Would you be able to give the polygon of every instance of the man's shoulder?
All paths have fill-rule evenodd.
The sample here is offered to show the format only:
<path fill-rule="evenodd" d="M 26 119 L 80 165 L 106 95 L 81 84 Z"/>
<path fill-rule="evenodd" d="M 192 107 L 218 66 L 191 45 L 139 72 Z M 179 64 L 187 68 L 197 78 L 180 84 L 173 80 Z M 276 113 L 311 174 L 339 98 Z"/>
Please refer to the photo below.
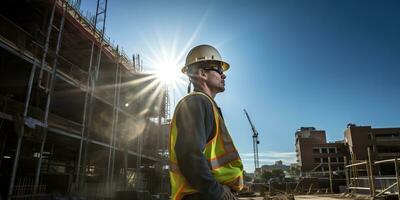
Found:
<path fill-rule="evenodd" d="M 181 99 L 179 103 L 181 105 L 185 105 L 189 106 L 194 105 L 192 106 L 199 105 L 208 106 L 212 106 L 212 102 L 208 97 L 203 94 L 198 93 L 194 93 L 186 96 Z"/>
<path fill-rule="evenodd" d="M 211 102 L 209 98 L 205 95 L 200 93 L 193 93 L 195 94 L 191 94 L 186 96 L 181 99 L 182 102 L 206 102 L 211 104 Z"/>

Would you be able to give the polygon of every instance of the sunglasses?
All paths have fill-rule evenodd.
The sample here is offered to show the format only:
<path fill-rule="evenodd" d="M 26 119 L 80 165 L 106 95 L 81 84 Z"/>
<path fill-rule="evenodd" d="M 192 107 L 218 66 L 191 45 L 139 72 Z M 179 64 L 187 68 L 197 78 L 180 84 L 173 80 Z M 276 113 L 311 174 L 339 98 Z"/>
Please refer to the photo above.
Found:
<path fill-rule="evenodd" d="M 202 69 L 205 69 L 203 70 L 214 71 L 221 75 L 225 72 L 224 71 L 222 67 L 207 67 Z"/>

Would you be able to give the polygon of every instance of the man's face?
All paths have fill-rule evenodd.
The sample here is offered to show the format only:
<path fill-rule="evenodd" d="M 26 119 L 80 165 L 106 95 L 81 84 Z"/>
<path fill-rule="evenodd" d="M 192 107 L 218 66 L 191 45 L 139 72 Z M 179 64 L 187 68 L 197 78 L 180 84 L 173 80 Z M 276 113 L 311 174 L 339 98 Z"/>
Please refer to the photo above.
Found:
<path fill-rule="evenodd" d="M 206 74 L 206 83 L 210 90 L 211 90 L 216 93 L 224 92 L 225 90 L 225 82 L 226 76 L 223 72 L 223 71 L 222 67 L 218 67 L 220 66 L 216 67 L 209 67 L 203 68 L 203 69 Z"/>

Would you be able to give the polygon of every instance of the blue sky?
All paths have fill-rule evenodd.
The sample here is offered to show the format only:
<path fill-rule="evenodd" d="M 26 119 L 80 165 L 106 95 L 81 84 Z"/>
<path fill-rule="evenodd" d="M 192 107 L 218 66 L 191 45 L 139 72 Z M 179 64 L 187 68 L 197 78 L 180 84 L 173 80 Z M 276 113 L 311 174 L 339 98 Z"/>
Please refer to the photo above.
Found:
<path fill-rule="evenodd" d="M 196 1 L 192 0 L 164 1 L 158 0 L 136 1 L 109 0 L 106 33 L 112 40 L 126 51 L 128 55 L 139 53 L 144 59 L 145 71 L 153 68 L 151 60 L 163 51 L 168 55 L 174 53 L 178 64 L 183 64 L 185 55 L 190 48 L 200 44 L 210 44 L 217 47 L 225 60 L 232 66 L 227 75 L 226 92 L 217 96 L 216 100 L 223 111 L 225 120 L 245 163 L 245 170 L 253 171 L 251 130 L 243 112 L 243 108 L 247 109 L 260 135 L 260 164 L 270 164 L 276 160 L 282 159 L 287 164 L 295 161 L 294 146 L 294 133 L 300 126 L 313 126 L 327 131 L 328 141 L 343 139 L 343 132 L 348 122 L 376 127 L 400 127 L 400 1 L 357 1 L 353 0 L 277 1 L 242 1 L 226 0 Z M 93 0 L 82 0 L 82 8 L 94 10 L 95 5 Z M 186 84 L 182 84 L 174 93 L 177 101 L 185 91 Z"/>

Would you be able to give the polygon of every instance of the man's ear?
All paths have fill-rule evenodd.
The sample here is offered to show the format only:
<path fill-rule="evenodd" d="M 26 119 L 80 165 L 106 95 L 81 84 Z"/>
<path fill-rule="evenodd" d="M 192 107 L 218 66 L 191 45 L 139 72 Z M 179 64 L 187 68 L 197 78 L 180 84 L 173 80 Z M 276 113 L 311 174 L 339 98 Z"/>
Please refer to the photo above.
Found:
<path fill-rule="evenodd" d="M 193 83 L 199 84 L 205 80 L 207 79 L 207 74 L 204 69 L 199 69 L 197 70 L 193 73 L 190 75 L 190 79 L 192 82 Z"/>
<path fill-rule="evenodd" d="M 204 69 L 199 69 L 199 73 L 202 78 L 206 78 L 207 76 L 207 74 Z"/>

